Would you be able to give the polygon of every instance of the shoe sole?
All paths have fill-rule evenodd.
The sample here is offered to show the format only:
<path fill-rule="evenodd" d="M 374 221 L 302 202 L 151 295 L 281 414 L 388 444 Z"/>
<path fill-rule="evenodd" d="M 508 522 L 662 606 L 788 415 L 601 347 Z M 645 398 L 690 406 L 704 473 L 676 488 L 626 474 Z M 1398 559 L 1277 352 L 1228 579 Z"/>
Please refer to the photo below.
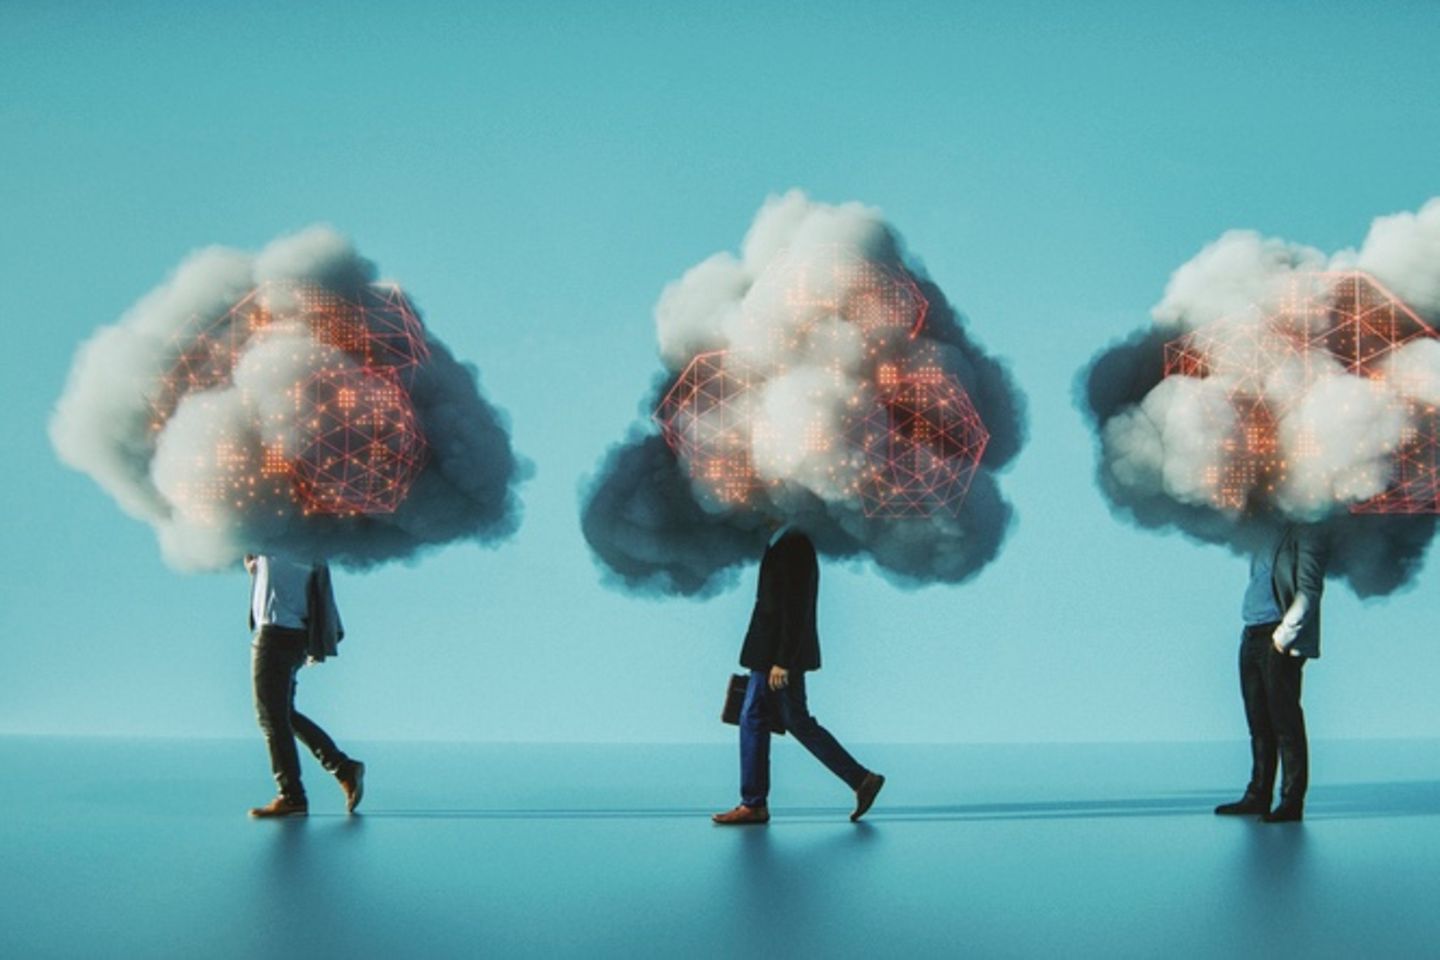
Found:
<path fill-rule="evenodd" d="M 712 824 L 724 826 L 762 825 L 768 823 L 770 818 L 767 811 L 763 816 L 757 818 L 735 819 L 726 819 L 724 814 L 711 815 Z"/>

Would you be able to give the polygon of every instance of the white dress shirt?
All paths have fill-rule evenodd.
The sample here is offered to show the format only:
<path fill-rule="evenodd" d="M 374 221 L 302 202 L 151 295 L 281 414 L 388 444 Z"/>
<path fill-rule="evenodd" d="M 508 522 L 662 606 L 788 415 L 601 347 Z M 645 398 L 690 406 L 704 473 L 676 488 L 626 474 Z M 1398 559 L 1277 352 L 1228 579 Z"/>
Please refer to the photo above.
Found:
<path fill-rule="evenodd" d="M 297 563 L 280 557 L 260 555 L 256 557 L 252 590 L 252 615 L 256 629 L 266 625 L 295 629 L 305 629 L 308 612 L 308 584 L 313 569 L 310 565 Z"/>

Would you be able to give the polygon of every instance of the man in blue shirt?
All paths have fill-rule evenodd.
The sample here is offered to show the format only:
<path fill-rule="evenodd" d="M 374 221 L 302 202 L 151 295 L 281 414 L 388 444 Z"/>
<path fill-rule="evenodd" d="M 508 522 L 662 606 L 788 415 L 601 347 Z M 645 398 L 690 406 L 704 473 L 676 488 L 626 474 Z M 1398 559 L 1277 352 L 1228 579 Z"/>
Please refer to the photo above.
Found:
<path fill-rule="evenodd" d="M 1328 553 L 1321 531 L 1310 524 L 1284 524 L 1251 556 L 1250 577 L 1242 605 L 1243 630 L 1239 658 L 1240 682 L 1252 747 L 1252 774 L 1242 799 L 1216 807 L 1217 815 L 1260 815 L 1265 822 L 1301 821 L 1308 780 L 1308 746 L 1301 704 L 1301 674 L 1306 661 L 1320 656 L 1320 610 Z M 1283 767 L 1280 805 L 1271 810 L 1277 766 Z"/>
<path fill-rule="evenodd" d="M 265 818 L 307 815 L 308 801 L 302 784 L 296 738 L 308 747 L 325 769 L 336 776 L 345 795 L 347 812 L 353 812 L 363 796 L 364 764 L 345 755 L 321 727 L 293 708 L 297 672 L 307 661 L 318 662 L 336 653 L 343 631 L 334 602 L 328 568 L 323 562 L 302 564 L 274 555 L 246 556 L 245 567 L 252 576 L 250 623 L 253 631 L 252 666 L 257 719 L 266 740 L 279 793 L 268 805 L 250 810 L 251 817 Z"/>

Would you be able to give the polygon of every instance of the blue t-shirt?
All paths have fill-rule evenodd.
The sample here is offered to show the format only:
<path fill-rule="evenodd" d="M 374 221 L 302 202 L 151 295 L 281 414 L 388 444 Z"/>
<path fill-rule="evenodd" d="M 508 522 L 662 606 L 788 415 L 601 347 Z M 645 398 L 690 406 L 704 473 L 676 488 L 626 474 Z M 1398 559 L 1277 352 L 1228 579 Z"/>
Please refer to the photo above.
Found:
<path fill-rule="evenodd" d="M 1278 543 L 1254 553 L 1251 558 L 1249 583 L 1246 590 L 1242 606 L 1242 618 L 1245 625 L 1250 626 L 1279 622 L 1284 617 L 1276 597 L 1273 582 L 1273 566 Z"/>

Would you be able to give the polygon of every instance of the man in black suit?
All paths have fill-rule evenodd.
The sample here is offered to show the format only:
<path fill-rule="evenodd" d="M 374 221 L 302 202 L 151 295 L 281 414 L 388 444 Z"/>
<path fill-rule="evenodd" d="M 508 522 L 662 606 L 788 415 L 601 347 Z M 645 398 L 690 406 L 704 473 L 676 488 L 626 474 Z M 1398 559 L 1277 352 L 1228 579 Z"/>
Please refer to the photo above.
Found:
<path fill-rule="evenodd" d="M 1308 746 L 1301 704 L 1301 674 L 1306 661 L 1320 656 L 1320 607 L 1329 552 L 1321 531 L 1313 525 L 1291 523 L 1277 529 L 1271 539 L 1252 555 L 1250 579 L 1242 607 L 1244 625 L 1239 656 L 1240 681 L 1252 746 L 1252 774 L 1242 799 L 1216 807 L 1219 815 L 1258 815 L 1266 822 L 1301 821 L 1308 780 Z M 1283 767 L 1279 806 L 1270 810 L 1278 765 Z"/>
<path fill-rule="evenodd" d="M 856 822 L 870 808 L 885 779 L 861 766 L 807 710 L 804 675 L 821 667 L 816 617 L 819 571 L 815 548 L 809 537 L 794 526 L 778 526 L 763 556 L 760 567 L 755 606 L 740 657 L 740 664 L 751 671 L 740 718 L 741 804 L 732 810 L 712 816 L 715 823 L 726 825 L 765 823 L 768 819 L 770 729 L 766 718 L 773 708 L 786 729 L 821 762 L 856 792 L 856 808 L 849 818 Z"/>

